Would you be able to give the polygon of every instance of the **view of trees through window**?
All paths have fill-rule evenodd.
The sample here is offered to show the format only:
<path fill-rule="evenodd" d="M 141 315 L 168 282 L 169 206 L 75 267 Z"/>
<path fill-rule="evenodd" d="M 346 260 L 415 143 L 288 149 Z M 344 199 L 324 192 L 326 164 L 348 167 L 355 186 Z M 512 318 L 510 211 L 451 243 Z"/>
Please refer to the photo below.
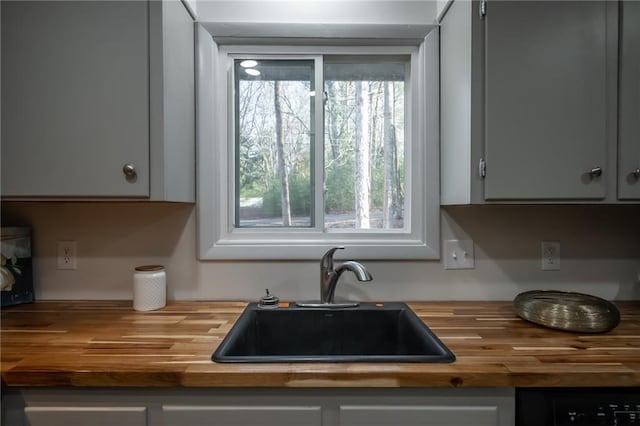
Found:
<path fill-rule="evenodd" d="M 235 225 L 239 227 L 317 227 L 339 229 L 403 229 L 405 225 L 405 172 L 404 167 L 405 109 L 405 82 L 408 58 L 362 58 L 324 57 L 322 91 L 316 90 L 314 60 L 267 60 L 235 59 L 235 160 L 236 164 Z M 323 120 L 324 136 L 316 139 L 315 108 L 315 93 L 324 99 Z M 313 158 L 315 143 L 323 144 L 324 156 L 320 159 Z M 324 218 L 314 218 L 315 205 L 323 205 Z M 317 179 L 323 182 L 324 193 L 316 194 L 314 189 Z"/>

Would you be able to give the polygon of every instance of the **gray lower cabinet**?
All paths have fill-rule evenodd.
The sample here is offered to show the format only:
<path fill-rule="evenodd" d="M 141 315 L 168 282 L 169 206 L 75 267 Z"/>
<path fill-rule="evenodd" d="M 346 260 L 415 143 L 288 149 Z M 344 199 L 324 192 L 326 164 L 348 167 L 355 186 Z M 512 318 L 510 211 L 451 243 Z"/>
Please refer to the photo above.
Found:
<path fill-rule="evenodd" d="M 400 424 L 407 426 L 423 426 L 427 425 L 442 426 L 493 426 L 498 425 L 498 406 L 456 406 L 452 405 L 436 406 L 421 405 L 415 406 L 374 406 L 367 405 L 363 406 L 340 406 L 340 426 L 376 426 Z M 401 423 L 395 423 L 401 420 Z"/>
<path fill-rule="evenodd" d="M 470 204 L 490 202 L 616 202 L 617 98 L 618 3 L 603 1 L 490 1 L 454 1 L 441 21 L 441 132 L 442 204 Z"/>
<path fill-rule="evenodd" d="M 65 425 L 84 426 L 106 425 L 129 426 L 242 426 L 246 425 L 267 426 L 285 425 L 298 426 L 480 426 L 513 426 L 515 421 L 515 398 L 513 389 L 277 389 L 36 389 L 5 389 L 2 396 L 3 424 L 15 426 Z"/>
<path fill-rule="evenodd" d="M 162 417 L 165 426 L 175 425 L 188 426 L 241 426 L 250 425 L 273 426 L 289 425 L 306 426 L 322 426 L 322 410 L 320 406 L 262 406 L 242 405 L 220 406 L 180 406 L 166 405 L 162 407 L 163 413 Z"/>
<path fill-rule="evenodd" d="M 622 1 L 620 5 L 620 36 L 619 111 L 618 196 L 621 200 L 640 200 L 640 2 L 634 1 Z"/>
<path fill-rule="evenodd" d="M 59 407 L 27 407 L 24 409 L 26 425 L 33 426 L 59 426 L 80 425 L 103 426 L 147 426 L 147 411 L 145 407 L 120 407 L 116 406 L 102 407 L 61 406 Z"/>
<path fill-rule="evenodd" d="M 109 197 L 177 201 L 195 201 L 194 25 L 192 18 L 179 0 L 147 1 L 82 1 L 2 1 L 1 6 L 2 102 L 1 193 L 3 197 L 28 198 L 65 197 Z"/>

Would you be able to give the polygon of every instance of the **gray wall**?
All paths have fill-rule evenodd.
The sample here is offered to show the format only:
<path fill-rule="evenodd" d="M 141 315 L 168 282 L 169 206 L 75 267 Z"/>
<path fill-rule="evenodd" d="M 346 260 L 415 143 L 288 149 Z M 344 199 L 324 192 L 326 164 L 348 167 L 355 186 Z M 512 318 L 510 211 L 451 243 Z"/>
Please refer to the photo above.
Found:
<path fill-rule="evenodd" d="M 439 261 L 365 262 L 375 277 L 372 283 L 359 284 L 346 273 L 339 285 L 336 297 L 363 300 L 510 300 L 519 292 L 530 289 L 553 289 L 584 292 L 612 299 L 640 299 L 640 205 L 602 206 L 478 206 L 450 207 L 442 210 L 442 239 L 471 238 L 475 243 L 476 268 L 472 270 L 445 270 Z M 267 287 L 283 299 L 292 300 L 318 298 L 318 262 L 267 262 L 213 261 L 201 262 L 196 259 L 196 231 L 195 206 L 188 204 L 140 203 L 13 203 L 2 203 L 2 225 L 30 225 L 33 229 L 33 237 L 36 296 L 41 299 L 132 299 L 132 269 L 140 264 L 161 263 L 168 268 L 168 298 L 184 300 L 236 299 L 251 300 L 259 298 Z M 78 244 L 78 269 L 74 271 L 56 270 L 56 244 L 57 240 L 76 240 Z M 540 271 L 540 241 L 544 240 L 561 240 L 561 271 Z"/>

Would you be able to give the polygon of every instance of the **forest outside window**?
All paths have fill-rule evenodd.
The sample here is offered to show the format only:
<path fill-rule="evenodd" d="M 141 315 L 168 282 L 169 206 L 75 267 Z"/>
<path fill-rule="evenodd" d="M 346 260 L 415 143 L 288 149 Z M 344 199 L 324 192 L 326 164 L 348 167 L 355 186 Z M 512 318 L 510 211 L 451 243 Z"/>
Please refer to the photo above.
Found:
<path fill-rule="evenodd" d="M 427 153 L 427 127 L 438 120 L 423 120 L 427 96 L 424 52 L 413 46 L 393 47 L 324 48 L 294 46 L 283 49 L 261 46 L 229 46 L 217 46 L 213 70 L 215 101 L 213 148 L 201 145 L 201 156 L 211 152 L 206 174 L 212 179 L 200 210 L 201 244 L 201 258 L 240 259 L 317 259 L 329 246 L 344 245 L 349 247 L 349 255 L 360 258 L 433 258 L 438 255 L 432 240 L 438 236 L 437 222 L 430 219 L 437 210 L 437 151 Z M 436 82 L 430 91 L 437 97 Z"/>
<path fill-rule="evenodd" d="M 323 56 L 315 60 L 265 59 L 246 56 L 234 59 L 235 183 L 235 226 L 239 228 L 280 227 L 314 228 L 338 232 L 342 230 L 405 230 L 404 189 L 405 79 L 408 75 L 410 56 L 342 57 Z M 317 139 L 318 130 L 315 125 L 315 92 L 322 96 L 324 137 Z M 321 63 L 324 79 L 316 92 L 314 62 Z M 313 156 L 315 143 L 322 143 L 323 154 L 319 159 Z M 321 193 L 313 191 L 317 180 L 323 183 Z"/>

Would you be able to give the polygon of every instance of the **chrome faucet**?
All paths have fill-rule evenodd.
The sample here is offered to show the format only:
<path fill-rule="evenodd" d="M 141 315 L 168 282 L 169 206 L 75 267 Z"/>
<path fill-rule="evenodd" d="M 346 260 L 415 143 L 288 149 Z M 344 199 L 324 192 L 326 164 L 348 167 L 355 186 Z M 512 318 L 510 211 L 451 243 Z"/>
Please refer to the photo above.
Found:
<path fill-rule="evenodd" d="M 338 267 L 334 269 L 334 261 L 333 256 L 336 250 L 341 250 L 345 248 L 341 246 L 332 248 L 325 253 L 322 258 L 320 264 L 320 280 L 321 304 L 334 304 L 334 300 L 335 288 L 342 273 L 348 270 L 353 272 L 359 281 L 370 281 L 373 279 L 371 274 L 367 270 L 361 263 L 354 261 L 348 261 L 341 263 Z M 354 303 L 349 303 L 348 306 L 354 306 Z"/>

